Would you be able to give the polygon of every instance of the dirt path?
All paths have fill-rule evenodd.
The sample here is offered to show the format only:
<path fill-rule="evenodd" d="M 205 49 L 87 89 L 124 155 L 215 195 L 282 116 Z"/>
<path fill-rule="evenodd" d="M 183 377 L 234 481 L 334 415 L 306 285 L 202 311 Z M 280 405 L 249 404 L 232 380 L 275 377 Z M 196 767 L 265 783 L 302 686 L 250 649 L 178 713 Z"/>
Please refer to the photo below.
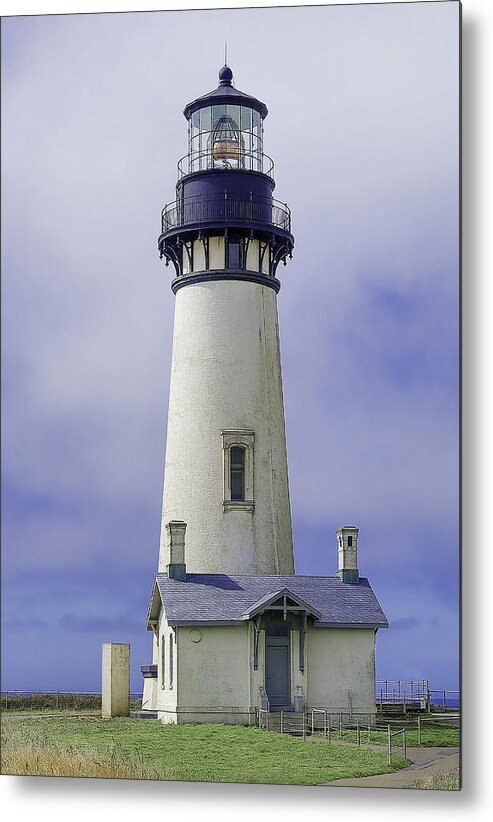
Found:
<path fill-rule="evenodd" d="M 324 784 L 328 786 L 351 787 L 365 787 L 398 788 L 409 787 L 419 780 L 424 780 L 436 775 L 445 773 L 459 767 L 459 747 L 429 747 L 407 748 L 407 758 L 411 760 L 413 764 L 408 767 L 392 773 L 358 778 L 344 778 L 332 781 Z"/>

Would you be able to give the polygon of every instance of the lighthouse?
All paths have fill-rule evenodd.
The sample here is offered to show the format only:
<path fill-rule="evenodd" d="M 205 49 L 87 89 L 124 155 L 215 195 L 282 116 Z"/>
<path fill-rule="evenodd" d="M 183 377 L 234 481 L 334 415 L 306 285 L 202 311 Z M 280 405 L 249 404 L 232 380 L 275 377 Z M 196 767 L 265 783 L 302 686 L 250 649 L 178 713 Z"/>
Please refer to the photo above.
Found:
<path fill-rule="evenodd" d="M 216 89 L 186 105 L 184 113 L 188 126 L 188 153 L 179 162 L 175 201 L 164 206 L 158 245 L 161 258 L 173 267 L 175 310 L 159 562 L 145 623 L 153 635 L 152 663 L 141 667 L 144 683 L 142 710 L 137 715 L 167 723 L 220 722 L 251 725 L 262 712 L 303 712 L 314 707 L 340 712 L 343 705 L 372 717 L 375 713 L 374 653 L 376 631 L 388 623 L 367 580 L 359 575 L 357 555 L 358 527 L 345 526 L 338 530 L 338 576 L 295 576 L 294 570 L 277 305 L 280 287 L 279 266 L 291 256 L 294 243 L 289 206 L 274 199 L 273 161 L 263 153 L 263 124 L 268 112 L 263 102 L 234 88 L 231 68 L 223 66 Z"/>
<path fill-rule="evenodd" d="M 188 128 L 188 153 L 179 161 L 175 201 L 164 206 L 158 246 L 161 257 L 175 269 L 171 287 L 175 297 L 175 308 L 159 564 L 159 571 L 165 572 L 170 562 L 169 522 L 186 522 L 187 568 L 192 573 L 292 574 L 294 569 L 280 354 L 277 297 L 281 284 L 278 275 L 279 266 L 291 256 L 294 243 L 289 206 L 274 199 L 274 163 L 263 151 L 263 126 L 268 110 L 263 102 L 234 88 L 232 70 L 226 65 L 220 70 L 218 88 L 186 105 L 184 112 Z"/>

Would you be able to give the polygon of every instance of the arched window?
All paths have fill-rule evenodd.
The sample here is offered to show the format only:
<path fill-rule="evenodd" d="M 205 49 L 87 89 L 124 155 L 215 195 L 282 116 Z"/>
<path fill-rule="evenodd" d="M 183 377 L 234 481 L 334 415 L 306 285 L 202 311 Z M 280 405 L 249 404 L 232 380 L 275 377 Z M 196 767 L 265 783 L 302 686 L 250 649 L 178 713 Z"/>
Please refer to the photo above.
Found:
<path fill-rule="evenodd" d="M 241 510 L 253 513 L 255 505 L 254 498 L 254 445 L 255 433 L 249 430 L 228 429 L 221 431 L 223 455 L 223 511 Z"/>
<path fill-rule="evenodd" d="M 233 446 L 230 450 L 230 476 L 231 500 L 236 501 L 241 501 L 245 499 L 245 450 L 243 447 Z"/>

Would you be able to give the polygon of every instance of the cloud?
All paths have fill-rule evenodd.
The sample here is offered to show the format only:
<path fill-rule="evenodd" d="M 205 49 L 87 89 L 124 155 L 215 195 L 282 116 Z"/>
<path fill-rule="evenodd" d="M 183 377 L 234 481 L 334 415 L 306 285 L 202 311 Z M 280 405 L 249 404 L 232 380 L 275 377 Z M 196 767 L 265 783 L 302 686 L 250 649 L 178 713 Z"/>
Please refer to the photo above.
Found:
<path fill-rule="evenodd" d="M 276 196 L 291 205 L 296 243 L 293 261 L 283 270 L 279 307 L 291 496 L 298 573 L 334 572 L 333 530 L 345 520 L 361 526 L 361 567 L 380 582 L 384 601 L 396 585 L 420 598 L 424 578 L 439 600 L 435 640 L 441 643 L 456 592 L 458 543 L 458 101 L 457 4 L 430 3 L 115 15 L 68 15 L 7 18 L 2 25 L 3 410 L 2 433 L 4 587 L 10 590 L 23 579 L 33 618 L 47 605 L 41 577 L 54 598 L 56 623 L 65 612 L 73 631 L 115 630 L 126 605 L 123 589 L 89 615 L 80 607 L 72 613 L 54 580 L 78 578 L 89 599 L 100 578 L 108 588 L 117 577 L 128 589 L 152 579 L 158 550 L 174 300 L 169 287 L 171 273 L 158 260 L 156 244 L 161 206 L 174 199 L 176 161 L 187 150 L 183 104 L 214 87 L 226 31 L 237 87 L 265 99 L 271 111 L 265 125 L 265 148 L 276 160 Z M 251 60 L 250 31 L 255 30 L 259 60 Z M 297 45 L 285 62 L 285 47 L 295 32 Z M 398 620 L 413 612 L 411 607 L 393 612 Z M 144 620 L 145 602 L 134 605 Z"/>
<path fill-rule="evenodd" d="M 37 618 L 31 619 L 8 619 L 3 622 L 3 631 L 12 631 L 14 632 L 28 630 L 44 630 L 48 628 L 48 623 L 44 620 Z"/>
<path fill-rule="evenodd" d="M 399 631 L 404 630 L 408 630 L 414 628 L 418 626 L 420 621 L 416 618 L 412 617 L 405 617 L 395 620 L 393 620 L 392 625 L 393 630 L 397 630 Z"/>
<path fill-rule="evenodd" d="M 60 624 L 63 629 L 77 633 L 97 633 L 114 631 L 141 632 L 142 628 L 140 621 L 133 619 L 127 615 L 113 618 L 105 616 L 83 616 L 72 613 L 68 613 L 63 615 L 60 619 Z"/>

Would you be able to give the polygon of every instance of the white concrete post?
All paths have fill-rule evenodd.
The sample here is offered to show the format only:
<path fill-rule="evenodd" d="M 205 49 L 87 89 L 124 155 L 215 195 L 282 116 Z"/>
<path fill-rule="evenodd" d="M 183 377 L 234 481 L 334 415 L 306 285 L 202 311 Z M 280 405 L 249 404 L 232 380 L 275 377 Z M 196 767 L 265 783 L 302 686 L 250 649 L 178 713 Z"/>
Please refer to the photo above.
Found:
<path fill-rule="evenodd" d="M 130 702 L 130 645 L 122 643 L 103 643 L 102 650 L 102 717 L 109 718 L 120 716 L 129 716 Z"/>

